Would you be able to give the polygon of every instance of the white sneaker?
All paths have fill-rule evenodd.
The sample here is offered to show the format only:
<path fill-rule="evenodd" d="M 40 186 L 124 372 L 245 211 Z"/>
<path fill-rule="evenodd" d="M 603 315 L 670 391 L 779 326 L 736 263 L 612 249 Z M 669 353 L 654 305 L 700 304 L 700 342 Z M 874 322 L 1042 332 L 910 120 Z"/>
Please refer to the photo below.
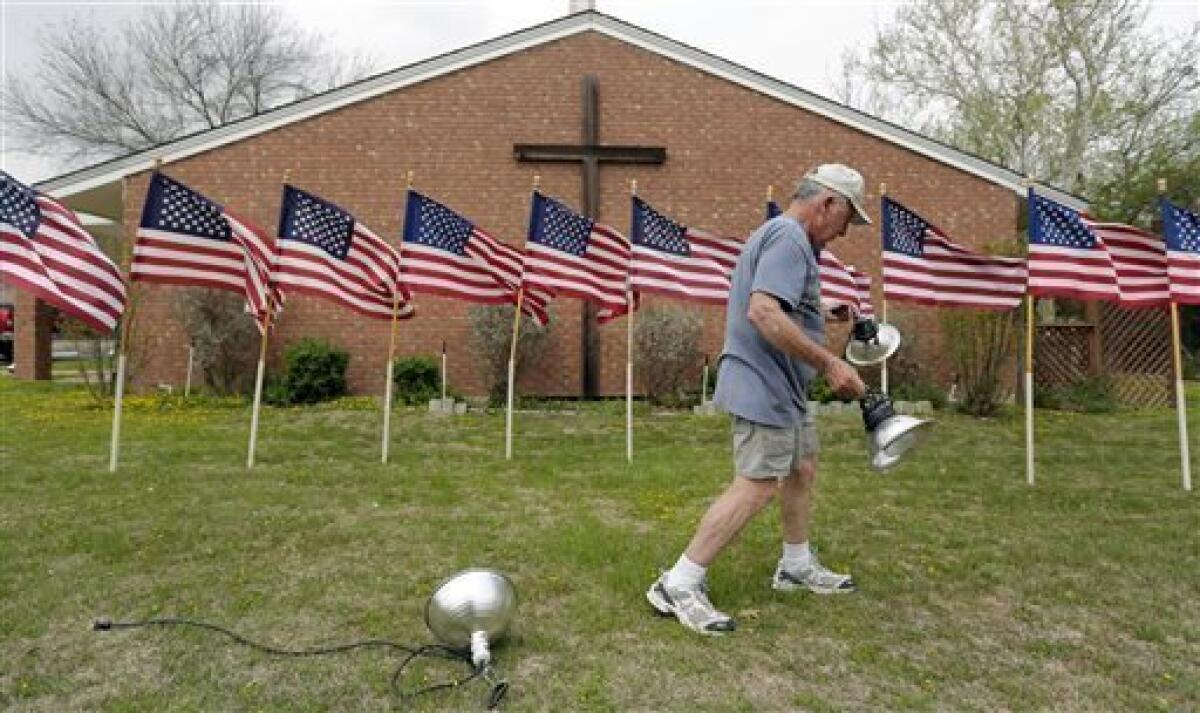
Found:
<path fill-rule="evenodd" d="M 792 591 L 803 589 L 820 594 L 851 593 L 858 590 L 850 575 L 835 573 L 822 565 L 813 554 L 809 559 L 808 564 L 798 569 L 787 569 L 781 559 L 772 579 L 772 587 L 779 591 Z"/>
<path fill-rule="evenodd" d="M 687 628 L 703 635 L 719 635 L 736 629 L 736 623 L 732 618 L 716 609 L 708 598 L 707 589 L 703 584 L 695 589 L 672 588 L 666 585 L 665 572 L 650 588 L 646 594 L 647 600 L 658 613 L 665 616 L 674 615 Z"/>

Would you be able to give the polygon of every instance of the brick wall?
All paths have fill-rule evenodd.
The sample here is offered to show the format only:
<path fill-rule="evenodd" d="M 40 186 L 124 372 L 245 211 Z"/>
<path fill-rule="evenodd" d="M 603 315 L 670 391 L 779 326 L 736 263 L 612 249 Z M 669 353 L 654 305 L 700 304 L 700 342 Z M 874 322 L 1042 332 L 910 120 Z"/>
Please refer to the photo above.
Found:
<path fill-rule="evenodd" d="M 1019 198 L 1010 191 L 816 115 L 605 36 L 587 32 L 346 107 L 166 166 L 165 171 L 272 231 L 277 227 L 281 180 L 288 169 L 291 183 L 342 205 L 381 236 L 398 241 L 406 171 L 414 171 L 418 188 L 461 212 L 502 239 L 519 245 L 525 237 L 532 174 L 539 173 L 543 191 L 578 206 L 582 201 L 580 171 L 576 166 L 518 164 L 512 156 L 512 143 L 576 143 L 580 140 L 582 76 L 589 72 L 599 79 L 601 142 L 667 147 L 668 159 L 664 166 L 602 167 L 600 219 L 627 231 L 629 181 L 637 178 L 640 195 L 677 220 L 723 234 L 746 235 L 761 222 L 767 184 L 785 196 L 798 175 L 817 163 L 836 161 L 856 166 L 868 180 L 868 204 L 877 214 L 879 186 L 969 245 L 1011 236 L 1015 230 Z M 271 343 L 271 356 L 277 362 L 282 346 L 308 335 L 330 339 L 351 350 L 350 385 L 357 393 L 381 392 L 389 327 L 314 299 L 292 296 Z M 437 354 L 443 339 L 449 343 L 451 384 L 462 392 L 479 395 L 487 389 L 479 370 L 469 363 L 468 304 L 417 295 L 418 318 L 401 324 L 399 354 Z M 173 288 L 139 285 L 143 302 L 138 328 L 150 355 L 141 372 L 141 383 L 183 382 L 187 340 L 172 314 Z M 540 366 L 518 385 L 523 394 L 575 395 L 580 385 L 579 305 L 575 300 L 561 300 L 554 307 L 554 340 Z M 626 324 L 622 320 L 601 328 L 601 390 L 608 395 L 623 392 Z M 855 227 L 832 248 L 844 261 L 879 275 L 878 227 Z M 911 341 L 936 354 L 936 319 L 931 309 L 907 309 L 898 315 Z M 124 228 L 130 237 L 140 213 L 146 174 L 130 178 Z M 720 349 L 724 313 L 718 308 L 705 308 L 705 349 L 714 356 Z"/>

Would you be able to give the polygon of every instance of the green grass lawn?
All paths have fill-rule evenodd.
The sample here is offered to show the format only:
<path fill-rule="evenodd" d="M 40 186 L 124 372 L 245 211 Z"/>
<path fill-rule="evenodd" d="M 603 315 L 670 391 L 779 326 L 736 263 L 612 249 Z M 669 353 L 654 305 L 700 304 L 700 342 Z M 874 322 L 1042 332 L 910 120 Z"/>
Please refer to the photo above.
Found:
<path fill-rule="evenodd" d="M 779 550 L 778 510 L 773 507 L 752 523 L 710 573 L 713 599 L 740 620 L 735 635 L 707 640 L 651 614 L 642 594 L 660 570 L 674 561 L 703 510 L 730 476 L 728 423 L 722 418 L 643 414 L 637 418 L 635 464 L 624 463 L 622 404 L 589 405 L 581 412 L 518 416 L 514 461 L 503 460 L 503 414 L 441 419 L 412 411 L 395 414 L 392 464 L 379 464 L 379 414 L 366 399 L 317 408 L 265 410 L 256 469 L 244 469 L 249 413 L 246 407 L 137 398 L 128 404 L 122 467 L 115 476 L 106 471 L 110 416 L 77 387 L 0 381 L 0 706 L 24 710 L 376 710 L 396 706 L 387 682 L 398 659 L 378 650 L 311 659 L 280 659 L 252 651 L 205 632 L 161 629 L 92 633 L 92 617 L 188 616 L 226 625 L 252 638 L 284 646 L 323 645 L 374 636 L 424 643 L 423 602 L 441 577 L 470 565 L 496 566 L 515 579 L 521 602 L 513 635 L 494 652 L 514 684 L 506 705 L 510 710 L 1196 710 L 1200 694 L 1200 492 L 1181 491 L 1174 413 L 1166 411 L 1098 415 L 1038 414 L 1038 485 L 1025 485 L 1021 414 L 989 421 L 939 413 L 934 437 L 921 452 L 885 476 L 869 471 L 858 419 L 822 421 L 824 452 L 814 538 L 827 564 L 853 572 L 862 592 L 837 598 L 775 593 L 768 584 Z M 478 709 L 485 689 L 475 685 L 415 701 L 418 710 Z M 1190 398 L 1193 473 L 1200 473 L 1200 390 Z M 459 669 L 433 663 L 415 669 L 410 684 L 458 676 Z"/>

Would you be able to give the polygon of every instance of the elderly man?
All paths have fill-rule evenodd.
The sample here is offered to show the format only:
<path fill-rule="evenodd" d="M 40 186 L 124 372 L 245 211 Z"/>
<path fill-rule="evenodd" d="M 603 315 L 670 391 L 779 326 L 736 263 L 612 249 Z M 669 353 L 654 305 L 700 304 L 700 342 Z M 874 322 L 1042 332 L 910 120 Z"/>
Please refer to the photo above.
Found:
<path fill-rule="evenodd" d="M 735 629 L 734 620 L 714 607 L 707 596 L 706 570 L 743 527 L 778 493 L 782 507 L 783 551 L 771 584 L 776 590 L 806 590 L 822 594 L 853 592 L 855 587 L 850 575 L 834 573 L 820 564 L 808 543 L 817 465 L 818 438 L 813 418 L 807 411 L 806 390 L 814 375 L 820 373 L 835 392 L 846 399 L 863 397 L 866 388 L 855 369 L 824 347 L 824 316 L 821 311 L 818 260 L 821 249 L 845 233 L 849 223 L 871 223 L 863 205 L 863 178 L 857 171 L 840 164 L 823 164 L 800 179 L 788 209 L 756 230 L 748 240 L 732 276 L 726 332 L 714 402 L 732 414 L 735 475 L 731 484 L 708 509 L 688 546 L 673 568 L 663 574 L 646 593 L 651 606 L 663 615 L 675 615 L 684 626 L 702 634 L 720 634 Z"/>

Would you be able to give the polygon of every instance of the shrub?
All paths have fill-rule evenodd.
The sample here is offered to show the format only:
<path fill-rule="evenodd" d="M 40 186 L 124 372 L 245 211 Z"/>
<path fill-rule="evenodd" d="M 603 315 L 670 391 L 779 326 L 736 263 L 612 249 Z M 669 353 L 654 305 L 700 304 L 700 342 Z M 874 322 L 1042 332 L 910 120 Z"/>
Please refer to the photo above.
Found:
<path fill-rule="evenodd" d="M 396 359 L 393 366 L 393 397 L 395 401 L 407 405 L 420 405 L 440 396 L 440 376 L 438 363 L 432 358 L 423 356 Z"/>
<path fill-rule="evenodd" d="M 324 341 L 310 338 L 305 338 L 286 349 L 284 354 L 285 370 L 281 378 L 272 384 L 269 393 L 273 403 L 280 405 L 311 404 L 340 397 L 346 393 L 345 373 L 349 360 L 349 354 Z"/>
<path fill-rule="evenodd" d="M 955 368 L 961 389 L 960 410 L 972 415 L 984 417 L 994 415 L 1011 394 L 1011 368 L 1014 357 L 1015 337 L 1020 309 L 1002 311 L 946 310 L 940 311 L 940 321 L 948 353 Z"/>
<path fill-rule="evenodd" d="M 1117 400 L 1113 394 L 1111 381 L 1105 375 L 1095 377 L 1086 377 L 1069 384 L 1058 385 L 1035 390 L 1035 407 L 1069 411 L 1096 413 L 1110 412 L 1117 409 Z"/>
<path fill-rule="evenodd" d="M 494 406 L 504 405 L 507 394 L 507 374 L 511 348 L 514 305 L 481 305 L 470 308 L 468 316 L 471 327 L 471 339 L 477 362 L 483 370 L 485 378 L 489 384 L 489 403 Z M 545 347 L 551 326 L 541 327 L 523 315 L 517 341 L 515 373 L 518 380 L 527 369 L 538 361 Z"/>
<path fill-rule="evenodd" d="M 948 398 L 947 389 L 939 383 L 936 365 L 939 361 L 935 353 L 935 347 L 925 332 L 928 326 L 917 321 L 915 315 L 907 310 L 898 309 L 890 312 L 887 322 L 897 328 L 902 336 L 899 349 L 887 362 L 889 397 L 897 401 L 929 401 L 934 408 L 942 409 L 946 406 Z M 878 365 L 857 367 L 860 376 L 869 388 L 882 390 L 882 368 Z M 834 348 L 835 353 L 841 352 Z"/>
<path fill-rule="evenodd" d="M 252 317 L 245 312 L 245 298 L 226 291 L 198 288 L 189 288 L 179 292 L 175 299 L 175 310 L 183 325 L 194 353 L 194 368 L 198 369 L 204 384 L 220 395 L 249 392 L 253 386 L 261 337 Z"/>
<path fill-rule="evenodd" d="M 807 399 L 811 401 L 816 401 L 822 403 L 830 403 L 839 399 L 825 380 L 823 376 L 818 375 L 813 378 L 809 385 L 807 393 Z"/>
<path fill-rule="evenodd" d="M 698 370 L 702 361 L 700 346 L 702 322 L 699 312 L 672 306 L 651 307 L 635 315 L 633 357 L 638 376 L 650 400 L 657 405 L 679 406 L 692 401 L 687 391 L 698 382 Z"/>

